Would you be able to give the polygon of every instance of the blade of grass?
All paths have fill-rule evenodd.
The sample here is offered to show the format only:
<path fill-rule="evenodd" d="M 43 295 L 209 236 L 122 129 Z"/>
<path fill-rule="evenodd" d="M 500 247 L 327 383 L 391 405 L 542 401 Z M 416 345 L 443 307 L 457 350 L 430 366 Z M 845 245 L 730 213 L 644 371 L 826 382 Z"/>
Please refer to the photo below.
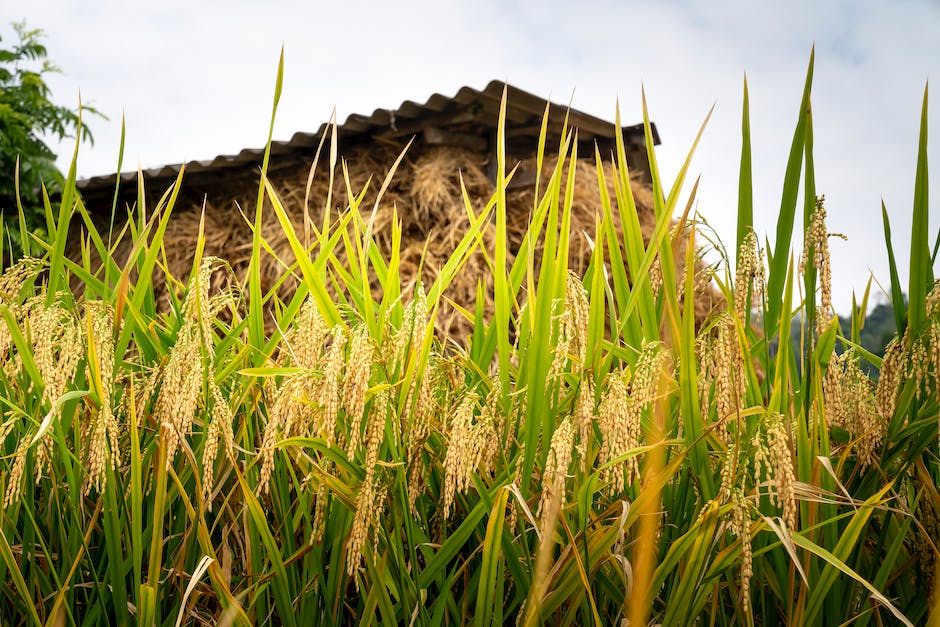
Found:
<path fill-rule="evenodd" d="M 915 179 L 914 198 L 911 237 L 908 299 L 908 320 L 913 333 L 919 334 L 926 316 L 926 295 L 933 282 L 928 235 L 929 229 L 928 187 L 929 179 L 927 157 L 928 117 L 928 88 L 925 84 L 920 125 L 918 154 Z"/>
<path fill-rule="evenodd" d="M 25 215 L 20 194 L 20 160 L 18 154 L 15 161 L 14 176 L 15 203 L 17 210 L 19 229 L 21 249 L 23 256 L 29 256 L 31 251 Z"/>
<path fill-rule="evenodd" d="M 50 268 L 45 301 L 47 306 L 52 304 L 59 293 L 60 287 L 67 289 L 68 285 L 66 276 L 62 269 L 67 241 L 68 226 L 70 222 L 76 193 L 76 177 L 78 153 L 82 137 L 82 105 L 79 97 L 78 114 L 76 122 L 75 145 L 72 158 L 63 188 L 57 219 L 49 232 L 53 248 L 50 258 Z"/>
<path fill-rule="evenodd" d="M 482 561 L 480 568 L 480 578 L 477 589 L 476 609 L 474 613 L 474 626 L 481 627 L 492 624 L 492 610 L 497 593 L 497 587 L 502 587 L 503 582 L 496 579 L 499 571 L 498 565 L 502 560 L 501 544 L 505 519 L 505 513 L 509 493 L 509 489 L 503 488 L 499 492 L 493 504 L 487 525 L 486 532 L 481 549 Z"/>
<path fill-rule="evenodd" d="M 292 605 L 292 595 L 289 589 L 289 578 L 282 559 L 279 548 L 269 526 L 263 509 L 241 472 L 235 469 L 236 478 L 242 493 L 250 520 L 264 547 L 265 554 L 275 572 L 271 584 L 274 594 L 275 605 L 278 613 L 278 621 L 290 627 L 296 625 L 296 618 Z"/>
<path fill-rule="evenodd" d="M 509 337 L 509 322 L 511 309 L 507 271 L 507 252 L 508 244 L 507 227 L 505 130 L 508 87 L 508 83 L 503 89 L 496 131 L 496 208 L 496 220 L 494 250 L 494 324 L 496 325 L 497 357 L 499 365 L 499 379 L 502 396 L 505 397 L 509 391 L 510 360 L 511 348 Z"/>
<path fill-rule="evenodd" d="M 753 228 L 753 199 L 750 127 L 749 100 L 747 78 L 745 73 L 743 89 L 742 126 L 742 144 L 739 175 L 739 183 L 736 246 L 734 250 L 737 257 L 748 231 Z"/>
<path fill-rule="evenodd" d="M 124 113 L 122 111 L 121 129 L 118 153 L 118 158 L 116 170 L 115 183 L 108 229 L 108 236 L 107 247 L 110 252 L 113 243 L 112 236 L 114 230 L 115 220 L 118 205 L 121 180 L 121 173 L 125 149 L 126 129 Z M 105 284 L 111 286 L 111 264 L 105 265 Z M 97 233 L 95 229 L 91 230 Z"/>
<path fill-rule="evenodd" d="M 900 283 L 891 236 L 891 231 L 889 218 L 883 198 L 881 204 L 884 232 L 884 236 L 888 257 L 890 276 L 891 293 L 890 296 L 895 319 L 895 323 L 899 336 L 903 334 L 906 328 L 907 320 L 907 308 L 904 295 Z"/>
<path fill-rule="evenodd" d="M 26 609 L 27 613 L 34 625 L 38 625 L 42 624 L 36 607 L 33 600 L 29 587 L 24 579 L 4 532 L 0 528 L 0 556 L 7 568 L 8 572 L 13 581 L 13 586 L 16 590 L 22 602 L 22 606 Z"/>
<path fill-rule="evenodd" d="M 791 145 L 784 181 L 772 258 L 769 259 L 769 273 L 766 292 L 767 306 L 765 321 L 765 329 L 775 329 L 782 314 L 783 288 L 787 278 L 787 267 L 792 241 L 792 237 L 804 148 L 806 124 L 812 86 L 815 50 L 811 54 L 798 118 Z"/>
<path fill-rule="evenodd" d="M 261 169 L 255 214 L 251 253 L 249 264 L 249 297 L 248 326 L 250 343 L 255 346 L 264 346 L 264 314 L 262 308 L 261 277 L 260 275 L 262 226 L 263 222 L 263 206 L 265 195 L 265 186 L 271 151 L 275 118 L 283 86 L 284 64 L 284 49 L 282 45 L 279 60 L 271 116 Z"/>
<path fill-rule="evenodd" d="M 793 532 L 792 537 L 794 544 L 816 555 L 826 562 L 826 570 L 832 572 L 834 577 L 837 570 L 861 584 L 871 594 L 872 598 L 886 607 L 899 622 L 909 627 L 913 627 L 913 623 L 896 607 L 891 603 L 889 599 L 836 555 L 813 542 L 798 532 Z M 815 612 L 808 611 L 806 621 L 815 616 Z M 823 598 L 817 593 L 812 595 L 813 599 Z M 814 588 L 815 593 L 821 588 Z M 822 589 L 828 590 L 828 585 Z M 812 606 L 814 610 L 817 606 Z"/>

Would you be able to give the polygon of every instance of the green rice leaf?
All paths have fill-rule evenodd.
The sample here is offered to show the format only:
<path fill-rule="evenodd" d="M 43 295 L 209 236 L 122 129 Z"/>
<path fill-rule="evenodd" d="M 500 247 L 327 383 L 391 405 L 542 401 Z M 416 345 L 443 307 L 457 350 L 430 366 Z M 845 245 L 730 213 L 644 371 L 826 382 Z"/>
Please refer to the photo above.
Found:
<path fill-rule="evenodd" d="M 838 557 L 840 547 L 854 545 L 858 538 L 857 533 L 857 525 L 852 524 L 852 534 L 847 537 L 843 535 L 835 552 L 831 552 L 810 540 L 799 532 L 793 532 L 791 536 L 794 544 L 816 555 L 826 563 L 820 581 L 811 588 L 810 598 L 804 618 L 807 624 L 815 622 L 820 605 L 836 575 L 837 571 L 848 576 L 863 586 L 871 595 L 873 599 L 885 607 L 901 623 L 909 627 L 913 627 L 913 623 L 881 592 Z M 863 508 L 853 518 L 853 523 L 858 519 L 867 520 L 866 512 L 871 512 L 870 508 Z"/>
<path fill-rule="evenodd" d="M 753 202 L 750 125 L 749 100 L 747 78 L 745 73 L 743 89 L 742 128 L 742 144 L 739 175 L 739 182 L 736 247 L 734 251 L 736 257 L 740 250 L 748 231 L 753 228 Z"/>
<path fill-rule="evenodd" d="M 482 557 L 482 563 L 480 569 L 480 580 L 477 586 L 476 610 L 474 614 L 474 625 L 479 627 L 492 624 L 492 610 L 497 593 L 497 589 L 503 587 L 503 581 L 496 579 L 499 572 L 499 565 L 502 561 L 502 540 L 506 508 L 509 493 L 508 489 L 502 488 L 494 499 L 481 549 Z"/>
<path fill-rule="evenodd" d="M 792 237 L 804 148 L 807 118 L 813 76 L 814 50 L 811 54 L 799 113 L 787 164 L 776 231 L 776 237 L 772 255 L 769 259 L 769 272 L 767 286 L 767 311 L 765 323 L 765 329 L 776 329 L 778 321 L 783 314 L 782 307 L 784 284 L 787 279 L 787 267 L 792 241 Z"/>
<path fill-rule="evenodd" d="M 928 235 L 929 223 L 928 188 L 929 179 L 927 159 L 928 115 L 928 89 L 926 85 L 924 91 L 920 126 L 918 155 L 915 180 L 914 197 L 911 237 L 908 299 L 908 310 L 909 322 L 913 332 L 919 334 L 926 316 L 926 295 L 933 283 L 933 274 L 931 265 Z"/>
<path fill-rule="evenodd" d="M 891 293 L 890 296 L 895 319 L 895 324 L 899 334 L 903 334 L 906 328 L 907 320 L 907 307 L 904 294 L 901 287 L 898 272 L 891 236 L 890 220 L 885 206 L 884 199 L 881 204 L 885 240 L 888 257 L 890 276 Z"/>

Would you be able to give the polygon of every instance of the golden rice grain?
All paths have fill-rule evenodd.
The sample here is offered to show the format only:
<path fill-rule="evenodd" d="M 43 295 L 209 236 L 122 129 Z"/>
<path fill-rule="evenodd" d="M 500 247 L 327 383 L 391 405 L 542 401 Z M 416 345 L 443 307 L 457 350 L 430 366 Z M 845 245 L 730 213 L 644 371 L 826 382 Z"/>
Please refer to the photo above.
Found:
<path fill-rule="evenodd" d="M 342 399 L 342 406 L 349 422 L 349 430 L 348 457 L 352 459 L 358 446 L 363 416 L 373 361 L 374 346 L 365 325 L 360 325 L 352 334 L 352 338 L 350 342 L 349 357 L 342 383 L 343 388 Z"/>
<path fill-rule="evenodd" d="M 314 369 L 319 366 L 324 345 L 329 335 L 330 329 L 320 314 L 317 305 L 312 297 L 308 297 L 298 313 L 295 323 L 285 335 L 284 345 L 288 357 L 283 360 L 285 365 L 289 364 L 300 368 Z"/>
<path fill-rule="evenodd" d="M 218 453 L 218 445 L 220 437 L 220 421 L 214 417 L 208 422 L 205 434 L 205 438 L 202 461 L 203 467 L 202 479 L 203 495 L 203 499 L 208 510 L 212 509 L 211 496 L 213 486 L 214 470 L 214 463 Z"/>
<path fill-rule="evenodd" d="M 927 343 L 930 362 L 930 368 L 933 372 L 933 382 L 935 394 L 940 399 L 940 321 L 935 320 L 931 320 L 926 333 L 926 345 Z"/>
<path fill-rule="evenodd" d="M 37 275 L 47 264 L 43 260 L 27 256 L 22 258 L 4 270 L 0 278 L 0 302 L 8 305 L 19 302 L 19 294 L 26 283 Z"/>
<path fill-rule="evenodd" d="M 268 380 L 265 393 L 269 401 L 268 420 L 264 427 L 260 452 L 261 460 L 261 470 L 259 484 L 259 494 L 266 494 L 274 464 L 274 452 L 279 433 L 285 438 L 306 433 L 307 426 L 313 414 L 311 407 L 319 397 L 321 377 L 316 372 L 324 368 L 323 349 L 332 331 L 323 319 L 313 298 L 308 296 L 301 307 L 291 328 L 283 331 L 284 339 L 276 365 L 296 367 L 298 371 L 284 378 L 280 385 L 275 385 L 273 377 Z"/>
<path fill-rule="evenodd" d="M 763 286 L 764 267 L 757 237 L 753 230 L 748 230 L 739 250 L 736 271 L 734 301 L 734 311 L 738 319 L 743 323 L 747 322 L 749 309 L 756 303 L 760 303 Z"/>
<path fill-rule="evenodd" d="M 200 346 L 193 322 L 187 320 L 181 329 L 164 368 L 154 412 L 160 423 L 167 445 L 167 467 L 169 468 L 182 438 L 188 433 L 193 418 L 196 412 L 203 383 L 204 364 Z"/>
<path fill-rule="evenodd" d="M 362 550 L 368 540 L 370 530 L 374 530 L 384 509 L 385 491 L 378 481 L 377 471 L 379 451 L 389 411 L 392 405 L 389 390 L 385 389 L 376 395 L 368 415 L 365 440 L 366 453 L 364 463 L 365 475 L 357 498 L 356 511 L 347 545 L 347 572 L 351 577 L 358 570 L 362 559 Z"/>
<path fill-rule="evenodd" d="M 235 456 L 233 426 L 234 416 L 229 405 L 211 374 L 210 373 L 209 387 L 213 405 L 209 423 L 206 432 L 203 456 L 203 483 L 204 497 L 208 509 L 211 510 L 211 501 L 210 496 L 212 491 L 214 475 L 214 464 L 218 453 L 219 441 L 221 440 L 226 458 L 234 462 Z"/>
<path fill-rule="evenodd" d="M 312 524 L 312 533 L 311 538 L 314 543 L 319 543 L 323 541 L 325 534 L 327 517 L 329 512 L 330 494 L 326 482 L 320 480 L 317 484 L 317 489 L 314 499 L 314 518 Z M 325 459 L 323 463 L 324 465 L 323 472 L 328 473 L 332 468 L 332 463 L 329 459 Z"/>
<path fill-rule="evenodd" d="M 346 548 L 347 556 L 347 574 L 352 577 L 359 568 L 363 559 L 362 550 L 366 544 L 375 516 L 373 512 L 378 501 L 377 487 L 373 481 L 367 480 L 362 483 L 356 502 L 356 511 Z"/>
<path fill-rule="evenodd" d="M 831 265 L 828 241 L 830 237 L 845 237 L 838 234 L 829 233 L 826 228 L 826 210 L 824 205 L 825 197 L 820 195 L 816 200 L 815 209 L 813 213 L 809 227 L 806 232 L 800 266 L 801 274 L 811 264 L 817 270 L 820 294 L 820 305 L 816 319 L 816 332 L 821 335 L 828 327 L 835 313 L 832 304 L 832 288 Z"/>
<path fill-rule="evenodd" d="M 408 472 L 408 496 L 409 506 L 414 513 L 416 500 L 423 488 L 427 469 L 422 461 L 422 452 L 430 432 L 433 406 L 432 378 L 434 374 L 434 361 L 430 359 L 426 362 L 424 372 L 421 376 L 420 383 L 412 381 L 411 388 L 404 412 L 406 461 Z"/>
<path fill-rule="evenodd" d="M 445 472 L 443 505 L 445 521 L 448 518 L 453 501 L 455 492 L 461 491 L 470 482 L 466 477 L 475 452 L 475 433 L 473 423 L 473 416 L 478 397 L 473 393 L 467 393 L 450 420 L 450 437 L 444 463 Z"/>
<path fill-rule="evenodd" d="M 828 365 L 823 383 L 825 406 L 824 416 L 828 426 L 838 426 L 843 427 L 850 419 L 847 407 L 849 400 L 846 396 L 848 392 L 845 373 L 846 364 L 849 357 L 848 351 L 840 355 L 833 355 Z"/>
<path fill-rule="evenodd" d="M 480 399 L 476 392 L 467 392 L 450 421 L 449 440 L 444 463 L 445 476 L 444 481 L 443 515 L 445 520 L 449 517 L 453 503 L 455 493 L 464 493 L 472 484 L 472 476 L 481 467 L 489 467 L 497 449 L 498 437 L 491 415 L 485 412 L 481 414 L 478 420 L 474 421 L 474 414 Z"/>
<path fill-rule="evenodd" d="M 557 330 L 555 346 L 553 352 L 553 356 L 545 382 L 546 386 L 549 387 L 556 385 L 559 377 L 562 373 L 567 362 L 571 354 L 572 346 L 572 339 L 569 334 L 571 326 L 571 311 L 563 305 L 562 312 L 556 317 L 557 321 Z"/>
<path fill-rule="evenodd" d="M 313 299 L 308 299 L 301 307 L 293 327 L 285 332 L 283 344 L 277 365 L 296 367 L 298 371 L 284 378 L 280 385 L 275 385 L 273 377 L 268 380 L 265 394 L 268 399 L 268 419 L 263 431 L 260 451 L 261 469 L 259 484 L 259 494 L 266 494 L 274 464 L 274 452 L 279 433 L 285 438 L 305 433 L 313 412 L 310 407 L 317 401 L 321 378 L 316 372 L 323 368 L 323 347 L 330 335 L 330 330 L 320 315 Z"/>
<path fill-rule="evenodd" d="M 377 394 L 366 422 L 365 444 L 365 456 L 364 465 L 367 475 L 375 473 L 380 447 L 382 443 L 387 419 L 389 411 L 393 408 L 391 394 L 388 387 Z"/>
<path fill-rule="evenodd" d="M 344 355 L 344 349 L 347 342 L 346 332 L 340 324 L 333 328 L 331 333 L 332 341 L 327 357 L 319 389 L 316 396 L 319 407 L 315 413 L 310 435 L 321 438 L 329 445 L 336 443 L 336 433 L 337 417 L 341 402 L 340 395 L 345 362 Z"/>
<path fill-rule="evenodd" d="M 61 409 L 59 401 L 73 380 L 78 365 L 85 353 L 80 330 L 73 314 L 58 303 L 54 302 L 46 306 L 35 304 L 29 314 L 29 323 L 34 359 L 44 386 L 42 397 L 43 404 L 52 415 L 53 425 L 59 419 Z M 38 483 L 45 471 L 51 471 L 50 451 L 52 428 L 36 443 L 36 454 L 34 479 Z"/>
<path fill-rule="evenodd" d="M 741 601 L 747 614 L 751 613 L 750 590 L 750 581 L 753 576 L 753 556 L 750 532 L 751 519 L 749 502 L 743 492 L 739 489 L 734 489 L 731 496 L 734 506 L 732 513 L 731 529 L 733 534 L 741 543 L 742 548 L 741 557 L 740 589 Z"/>
<path fill-rule="evenodd" d="M 588 372 L 583 374 L 577 394 L 573 415 L 578 435 L 578 452 L 581 459 L 582 470 L 586 469 L 588 449 L 588 444 L 593 436 L 593 426 L 596 419 L 595 404 L 595 389 L 592 377 Z"/>
<path fill-rule="evenodd" d="M 106 481 L 108 463 L 106 431 L 104 422 L 99 419 L 93 419 L 88 440 L 88 447 L 86 455 L 87 461 L 87 472 L 90 480 L 85 483 L 83 492 L 87 495 L 93 488 L 100 493 L 103 491 Z"/>
<path fill-rule="evenodd" d="M 67 310 L 56 303 L 47 306 L 34 308 L 29 315 L 30 332 L 33 350 L 33 357 L 42 379 L 44 387 L 43 399 L 53 411 L 57 413 L 56 403 L 65 392 L 83 355 L 82 337 L 74 316 Z"/>
<path fill-rule="evenodd" d="M 403 372 L 409 355 L 418 349 L 424 338 L 424 334 L 427 328 L 429 312 L 425 292 L 422 284 L 418 282 L 413 299 L 405 311 L 403 323 L 394 336 L 392 350 L 386 353 L 388 368 L 394 371 L 398 367 Z"/>
<path fill-rule="evenodd" d="M 29 439 L 24 438 L 15 452 L 11 469 L 7 478 L 7 487 L 3 503 L 4 508 L 10 507 L 18 500 L 21 493 L 23 472 L 25 467 L 26 457 L 29 447 Z"/>
<path fill-rule="evenodd" d="M 791 450 L 789 437 L 782 414 L 768 411 L 762 418 L 760 428 L 751 439 L 753 471 L 753 476 L 758 498 L 761 494 L 760 486 L 766 481 L 772 488 L 769 492 L 770 501 L 782 510 L 783 518 L 789 529 L 796 529 L 798 512 L 794 487 L 795 483 L 794 460 Z M 727 496 L 732 491 L 722 488 Z"/>
<path fill-rule="evenodd" d="M 570 312 L 568 323 L 570 327 L 566 334 L 571 340 L 571 353 L 577 356 L 579 364 L 584 364 L 587 345 L 590 306 L 587 292 L 580 277 L 569 271 L 566 283 L 566 295 L 565 300 L 566 310 Z"/>
<path fill-rule="evenodd" d="M 886 430 L 887 420 L 879 413 L 877 393 L 869 377 L 861 370 L 858 357 L 853 351 L 846 351 L 842 355 L 834 357 L 829 364 L 824 386 L 826 419 L 832 425 L 838 426 L 853 434 L 855 451 L 860 466 L 863 470 L 876 462 Z M 893 374 L 885 371 L 884 365 L 890 366 L 887 353 L 883 365 L 883 377 L 889 380 Z M 891 385 L 890 381 L 886 379 L 885 385 Z"/>
<path fill-rule="evenodd" d="M 727 448 L 721 468 L 718 498 L 723 502 L 727 502 L 731 500 L 732 492 L 737 486 L 737 473 L 740 463 L 740 450 L 736 442 L 732 441 Z M 756 454 L 754 458 L 756 462 L 755 475 L 760 475 L 760 468 L 756 467 L 763 462 L 763 456 L 767 454 L 759 437 L 756 449 Z"/>
<path fill-rule="evenodd" d="M 744 363 L 735 322 L 728 312 L 719 314 L 712 329 L 707 333 L 700 334 L 697 343 L 700 363 L 699 384 L 699 391 L 702 415 L 708 417 L 710 407 L 715 406 L 717 421 L 714 427 L 716 434 L 725 442 L 729 442 L 731 437 L 728 428 L 728 419 L 737 415 L 744 403 L 745 387 Z"/>
<path fill-rule="evenodd" d="M 261 458 L 261 466 L 258 487 L 258 491 L 261 496 L 268 493 L 271 476 L 274 468 L 274 454 L 277 441 L 278 430 L 280 425 L 273 411 L 268 415 L 268 420 L 263 432 L 261 446 L 259 454 Z"/>
<path fill-rule="evenodd" d="M 905 332 L 905 336 L 907 347 L 907 377 L 916 384 L 916 396 L 918 400 L 921 398 L 927 383 L 927 375 L 930 362 L 928 355 L 928 344 L 929 338 L 923 335 L 908 335 L 909 327 Z"/>
<path fill-rule="evenodd" d="M 623 371 L 609 374 L 606 381 L 607 390 L 599 406 L 597 423 L 601 433 L 602 441 L 598 463 L 606 464 L 629 450 L 639 446 L 641 431 L 640 419 L 641 413 L 631 409 L 631 400 L 628 394 Z M 611 492 L 615 494 L 623 491 L 626 477 L 626 483 L 631 484 L 638 473 L 638 462 L 635 456 L 626 460 L 624 468 L 609 467 L 602 471 L 602 478 L 609 483 Z"/>
<path fill-rule="evenodd" d="M 303 370 L 286 378 L 280 386 L 266 393 L 269 400 L 268 419 L 263 431 L 260 451 L 261 469 L 259 484 L 260 494 L 266 493 L 274 463 L 274 453 L 279 433 L 284 438 L 299 434 L 301 425 L 305 423 L 310 414 L 309 407 L 315 394 L 318 379 L 311 371 Z"/>
<path fill-rule="evenodd" d="M 783 511 L 783 517 L 789 529 L 796 529 L 798 513 L 794 487 L 795 483 L 794 460 L 790 445 L 789 436 L 784 424 L 783 415 L 772 413 L 767 416 L 766 436 L 772 465 L 773 479 L 775 486 L 774 499 L 776 503 Z"/>
<path fill-rule="evenodd" d="M 876 405 L 883 420 L 890 421 L 895 411 L 897 395 L 902 379 L 904 354 L 902 341 L 896 335 L 886 346 L 876 390 Z"/>
<path fill-rule="evenodd" d="M 618 371 L 610 373 L 607 378 L 607 390 L 598 408 L 597 423 L 603 439 L 598 461 L 603 465 L 640 446 L 642 414 L 655 399 L 657 382 L 665 367 L 667 354 L 660 343 L 652 342 L 645 344 L 631 371 Z M 623 468 L 612 466 L 603 471 L 602 476 L 610 485 L 610 490 L 615 494 L 621 492 L 626 484 L 632 484 L 639 472 L 639 460 L 634 456 L 627 459 Z"/>
<path fill-rule="evenodd" d="M 649 279 L 652 292 L 654 298 L 658 297 L 663 285 L 663 276 L 660 258 L 657 254 L 653 261 L 649 271 Z"/>
<path fill-rule="evenodd" d="M 575 427 L 570 418 L 566 418 L 555 430 L 551 438 L 550 449 L 545 464 L 545 468 L 542 479 L 542 490 L 537 513 L 541 527 L 543 537 L 552 531 L 551 527 L 560 510 L 564 508 L 566 499 L 565 486 L 572 457 L 575 433 Z"/>
<path fill-rule="evenodd" d="M 753 480 L 759 497 L 761 493 L 760 489 L 764 480 L 768 475 L 772 476 L 773 461 L 771 452 L 764 434 L 761 430 L 757 430 L 752 437 L 750 443 L 752 454 Z M 771 491 L 771 499 L 774 499 L 773 494 Z"/>
<path fill-rule="evenodd" d="M 557 340 L 552 363 L 546 380 L 549 385 L 560 375 L 569 359 L 575 360 L 579 368 L 584 364 L 587 344 L 589 309 L 587 293 L 580 278 L 569 272 L 567 277 L 565 297 L 561 304 L 562 310 L 557 317 L 558 323 Z"/>
<path fill-rule="evenodd" d="M 925 331 L 927 351 L 930 359 L 930 368 L 933 372 L 933 387 L 936 398 L 940 399 L 940 279 L 937 279 L 926 298 L 927 327 Z M 940 415 L 937 420 L 940 421 Z"/>
<path fill-rule="evenodd" d="M 97 385 L 100 385 L 99 394 L 99 404 L 96 413 L 87 455 L 89 459 L 89 474 L 90 480 L 85 486 L 86 493 L 93 487 L 100 493 L 104 488 L 107 476 L 106 469 L 109 465 L 114 470 L 121 464 L 121 453 L 119 445 L 120 429 L 112 408 L 111 396 L 113 381 L 114 351 L 114 332 L 113 313 L 107 305 L 100 301 L 90 301 L 84 306 L 90 332 L 88 344 L 88 365 L 89 374 L 85 376 L 90 382 L 93 378 L 90 366 L 94 363 L 97 374 Z"/>
<path fill-rule="evenodd" d="M 208 307 L 209 280 L 216 262 L 213 258 L 205 258 L 191 281 L 181 308 L 182 325 L 177 334 L 177 339 L 169 354 L 163 373 L 154 413 L 160 422 L 167 448 L 166 464 L 169 470 L 182 440 L 188 435 L 200 401 L 206 374 L 211 371 L 209 361 L 203 354 L 212 348 L 206 344 L 212 341 L 208 327 L 210 323 Z"/>

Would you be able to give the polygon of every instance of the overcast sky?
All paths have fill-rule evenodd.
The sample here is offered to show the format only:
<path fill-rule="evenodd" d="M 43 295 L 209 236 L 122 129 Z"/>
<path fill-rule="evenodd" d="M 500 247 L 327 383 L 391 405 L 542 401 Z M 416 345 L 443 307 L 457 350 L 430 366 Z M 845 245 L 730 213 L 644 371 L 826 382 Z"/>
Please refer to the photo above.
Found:
<path fill-rule="evenodd" d="M 408 98 L 422 103 L 434 92 L 452 95 L 464 84 L 481 89 L 492 79 L 505 80 L 528 91 L 566 104 L 612 121 L 618 96 L 624 125 L 641 121 L 641 84 L 663 142 L 657 153 L 663 173 L 671 182 L 711 104 L 718 104 L 692 165 L 691 176 L 702 175 L 697 208 L 729 246 L 734 244 L 743 75 L 747 73 L 750 94 L 756 228 L 761 235 L 774 233 L 784 170 L 810 51 L 817 46 L 813 100 L 817 191 L 826 195 L 830 230 L 846 234 L 848 241 L 832 240 L 835 299 L 841 311 L 847 311 L 854 288 L 860 295 L 871 273 L 886 286 L 889 281 L 879 205 L 884 198 L 893 222 L 899 265 L 906 269 L 919 119 L 925 82 L 940 75 L 940 4 L 937 0 L 740 2 L 712 1 L 616 2 L 495 1 L 363 2 L 158 0 L 146 3 L 111 0 L 33 0 L 2 11 L 8 21 L 22 19 L 46 32 L 50 58 L 66 72 L 51 80 L 56 100 L 68 105 L 81 97 L 111 118 L 90 120 L 97 144 L 82 147 L 78 167 L 80 177 L 108 173 L 116 169 L 122 111 L 126 118 L 125 169 L 207 158 L 263 145 L 269 120 L 278 55 L 285 46 L 285 79 L 274 139 L 287 139 L 296 131 L 315 131 L 336 106 L 340 121 L 350 114 L 395 107 Z M 931 188 L 940 191 L 940 161 L 933 141 Z M 940 95 L 929 106 L 935 130 L 940 118 Z M 0 24 L 3 46 L 13 43 L 9 22 Z M 62 146 L 60 153 L 63 168 L 72 148 Z M 939 221 L 931 220 L 931 243 Z"/>

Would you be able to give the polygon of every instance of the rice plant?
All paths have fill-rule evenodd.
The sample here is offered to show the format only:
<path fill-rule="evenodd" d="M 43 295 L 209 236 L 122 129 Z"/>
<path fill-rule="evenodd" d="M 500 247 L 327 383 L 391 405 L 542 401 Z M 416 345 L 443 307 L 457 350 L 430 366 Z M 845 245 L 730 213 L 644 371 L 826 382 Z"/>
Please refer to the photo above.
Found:
<path fill-rule="evenodd" d="M 696 301 L 705 268 L 696 256 L 701 238 L 686 177 L 695 144 L 673 182 L 662 180 L 643 100 L 656 223 L 650 234 L 640 228 L 623 144 L 614 156 L 595 154 L 599 197 L 590 263 L 583 274 L 570 272 L 571 211 L 579 154 L 571 132 L 552 150 L 542 134 L 538 162 L 550 164 L 536 191 L 527 230 L 517 250 L 508 243 L 506 187 L 515 172 L 499 149 L 495 193 L 482 209 L 466 201 L 466 225 L 433 282 L 414 286 L 402 270 L 400 246 L 379 246 L 375 221 L 386 179 L 373 206 L 364 206 L 365 190 L 346 187 L 345 210 L 297 227 L 262 166 L 247 280 L 239 280 L 225 262 L 205 253 L 202 227 L 189 276 L 168 275 L 164 237 L 185 172 L 154 207 L 133 206 L 126 226 L 100 233 L 76 190 L 74 161 L 61 198 L 46 200 L 48 237 L 34 236 L 29 249 L 43 252 L 5 269 L 0 280 L 0 399 L 3 449 L 0 522 L 0 612 L 5 624 L 609 624 L 926 624 L 940 619 L 938 408 L 940 389 L 940 299 L 927 236 L 926 91 L 918 156 L 908 305 L 898 280 L 887 213 L 884 221 L 898 334 L 881 360 L 858 345 L 867 292 L 846 337 L 832 308 L 824 198 L 814 189 L 811 58 L 786 171 L 774 245 L 762 250 L 752 228 L 749 117 L 746 84 L 735 273 L 724 266 L 706 277 L 726 303 L 703 324 L 696 324 Z M 473 333 L 449 338 L 436 323 L 451 286 L 474 254 L 485 260 L 474 307 L 461 309 Z M 262 225 L 277 224 L 291 251 L 280 279 L 297 281 L 289 295 L 262 282 L 261 260 L 272 251 Z M 805 250 L 793 251 L 792 238 L 801 195 Z M 69 228 L 81 235 L 80 254 L 65 255 Z M 400 220 L 390 221 L 382 241 L 400 242 Z M 789 342 L 791 322 L 803 320 L 802 342 Z M 877 383 L 861 371 L 863 361 L 881 369 Z"/>

